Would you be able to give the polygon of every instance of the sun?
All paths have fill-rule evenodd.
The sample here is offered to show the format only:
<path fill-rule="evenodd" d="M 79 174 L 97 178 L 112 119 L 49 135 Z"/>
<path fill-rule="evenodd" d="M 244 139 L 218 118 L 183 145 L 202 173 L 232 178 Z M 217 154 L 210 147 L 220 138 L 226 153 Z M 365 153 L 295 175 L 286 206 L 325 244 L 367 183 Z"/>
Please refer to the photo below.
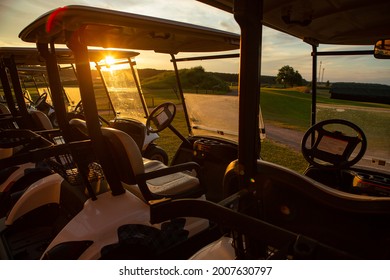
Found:
<path fill-rule="evenodd" d="M 105 60 L 106 67 L 109 67 L 115 63 L 115 58 L 111 56 L 107 56 L 106 55 Z"/>

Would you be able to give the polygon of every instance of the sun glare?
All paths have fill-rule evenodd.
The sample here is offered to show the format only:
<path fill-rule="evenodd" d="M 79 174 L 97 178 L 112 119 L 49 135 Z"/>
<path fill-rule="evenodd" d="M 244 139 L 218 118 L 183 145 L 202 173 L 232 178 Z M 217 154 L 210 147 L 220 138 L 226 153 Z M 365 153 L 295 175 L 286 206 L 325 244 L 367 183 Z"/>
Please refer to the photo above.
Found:
<path fill-rule="evenodd" d="M 108 67 L 115 63 L 115 61 L 114 57 L 110 56 L 106 56 L 105 59 L 105 63 L 107 67 Z"/>

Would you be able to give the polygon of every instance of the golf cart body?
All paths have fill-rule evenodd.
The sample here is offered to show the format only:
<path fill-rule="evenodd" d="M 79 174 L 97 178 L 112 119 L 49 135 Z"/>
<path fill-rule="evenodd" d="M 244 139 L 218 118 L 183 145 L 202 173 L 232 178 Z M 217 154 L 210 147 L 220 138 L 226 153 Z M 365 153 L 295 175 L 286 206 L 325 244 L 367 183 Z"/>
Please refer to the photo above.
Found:
<path fill-rule="evenodd" d="M 376 53 L 385 53 L 390 32 L 386 25 L 390 18 L 385 11 L 390 8 L 389 3 L 381 1 L 337 1 L 333 2 L 311 1 L 239 1 L 199 0 L 205 3 L 224 10 L 233 14 L 241 29 L 241 57 L 240 82 L 244 86 L 240 88 L 240 102 L 243 106 L 240 115 L 239 157 L 235 168 L 240 167 L 241 173 L 236 173 L 242 189 L 252 190 L 252 195 L 261 207 L 260 211 L 251 212 L 250 216 L 286 230 L 279 231 L 274 228 L 263 229 L 264 224 L 258 224 L 260 239 L 246 230 L 231 226 L 240 234 L 244 233 L 247 243 L 256 240 L 251 247 L 243 247 L 232 254 L 232 258 L 243 257 L 255 258 L 259 257 L 320 259 L 335 258 L 389 259 L 390 255 L 390 245 L 388 241 L 390 214 L 388 185 L 389 179 L 389 146 L 387 140 L 375 147 L 373 153 L 367 149 L 365 157 L 370 157 L 369 162 L 359 161 L 366 150 L 367 143 L 360 129 L 353 129 L 352 138 L 358 142 L 354 144 L 348 139 L 353 123 L 348 124 L 349 128 L 345 130 L 337 126 L 348 121 L 333 118 L 344 115 L 344 108 L 331 108 L 317 104 L 317 57 L 323 55 L 374 55 L 374 45 Z M 247 142 L 248 135 L 256 138 L 255 127 L 251 126 L 251 120 L 258 107 L 258 81 L 253 74 L 261 69 L 261 60 L 250 60 L 249 57 L 261 57 L 262 25 L 266 26 L 301 39 L 312 46 L 313 51 L 311 128 L 306 134 L 302 144 L 302 151 L 310 163 L 310 167 L 303 176 L 283 167 L 254 159 L 255 146 Z M 336 45 L 366 45 L 370 50 L 358 51 L 354 50 L 338 51 L 321 52 L 316 49 L 325 44 Z M 208 247 L 215 252 L 217 247 L 221 252 L 220 257 L 230 250 L 223 249 L 226 242 L 222 240 Z M 372 132 L 367 138 L 381 133 L 382 127 L 372 131 L 364 127 L 367 133 Z M 388 118 L 388 109 L 379 110 L 380 118 Z M 289 233 L 297 233 L 295 240 L 282 235 Z M 203 250 L 196 257 L 201 259 L 203 254 L 207 255 L 208 251 Z M 268 249 L 273 248 L 273 252 L 262 250 L 264 244 Z M 331 248 L 339 250 L 340 255 L 333 251 L 325 251 Z M 362 111 L 356 110 L 360 117 L 366 116 Z M 321 244 L 329 246 L 323 252 Z M 372 118 L 369 125 L 375 126 Z M 252 220 L 252 231 L 256 227 Z M 383 58 L 387 56 L 375 55 Z M 382 48 L 377 50 L 379 44 Z"/>
<path fill-rule="evenodd" d="M 102 42 L 111 43 L 113 47 L 141 49 L 153 46 L 159 51 L 174 53 L 181 51 L 220 51 L 236 49 L 239 37 L 235 34 L 215 30 L 181 23 L 124 13 L 86 7 L 71 6 L 43 15 L 23 30 L 20 36 L 23 40 L 36 42 L 40 54 L 45 58 L 53 104 L 65 142 L 62 146 L 67 149 L 76 163 L 82 167 L 86 166 L 84 161 L 88 158 L 88 169 L 91 163 L 95 163 L 102 167 L 104 174 L 104 182 L 108 183 L 109 189 L 98 190 L 100 186 L 105 186 L 101 177 L 91 186 L 83 175 L 84 169 L 78 168 L 84 183 L 77 186 L 69 186 L 56 174 L 60 184 L 53 184 L 53 189 L 42 180 L 30 187 L 17 202 L 5 219 L 2 220 L 1 233 L 3 242 L 1 252 L 1 258 L 87 259 L 106 258 L 187 258 L 198 248 L 221 234 L 218 229 L 211 227 L 207 219 L 184 217 L 161 223 L 150 223 L 150 208 L 153 204 L 180 198 L 192 198 L 196 200 L 205 200 L 205 187 L 201 180 L 193 176 L 194 170 L 199 175 L 201 170 L 198 163 L 181 159 L 181 163 L 168 167 L 157 161 L 142 159 L 140 152 L 133 139 L 121 130 L 101 125 L 96 104 L 96 93 L 92 84 L 89 53 L 86 45 L 101 46 Z M 55 54 L 55 43 L 68 44 L 74 55 L 85 120 L 76 119 L 68 120 L 64 99 L 58 93 L 61 87 Z M 158 111 L 154 110 L 148 120 L 154 123 L 158 120 L 162 120 L 162 125 L 168 125 L 166 119 L 172 120 L 174 113 L 174 104 L 164 104 Z M 110 33 L 112 23 L 128 32 L 132 30 L 147 30 L 139 33 L 139 45 L 132 45 L 130 39 L 126 42 L 124 34 L 119 34 L 120 41 L 115 41 L 117 30 L 115 26 Z M 91 35 L 83 34 L 86 44 L 79 44 L 66 36 L 60 39 L 64 32 L 68 34 L 73 33 L 75 39 L 80 30 L 75 23 L 90 26 Z M 63 29 L 54 27 L 47 34 L 45 26 L 48 18 L 65 12 Z M 39 233 L 41 240 L 31 240 L 19 250 L 12 246 L 15 237 L 23 241 L 32 233 Z M 72 137 L 73 129 L 87 137 L 86 141 L 75 141 Z M 51 151 L 43 150 L 30 153 L 27 157 L 33 155 L 39 157 L 50 155 Z M 172 39 L 165 43 L 161 41 L 160 32 L 171 33 Z M 50 218 L 45 210 L 50 206 L 55 208 Z M 192 144 L 183 136 L 187 150 Z M 99 33 L 102 40 L 93 41 L 96 36 L 95 31 Z M 237 146 L 227 142 L 231 149 L 236 151 Z M 67 24 L 74 21 L 76 29 Z M 41 214 L 40 219 L 34 220 L 36 214 Z M 49 246 L 41 246 L 42 242 L 48 242 Z M 61 214 L 56 216 L 57 208 Z M 126 36 L 133 37 L 131 32 Z M 43 251 L 36 250 L 39 246 Z"/>
<path fill-rule="evenodd" d="M 56 119 L 54 108 L 52 104 L 51 91 L 46 79 L 47 72 L 45 66 L 45 61 L 35 48 L 3 47 L 0 51 L 2 62 L 2 81 L 8 108 L 11 108 L 10 112 L 2 117 L 3 128 L 27 128 L 37 131 L 54 144 L 58 144 L 61 132 L 54 129 L 58 125 Z M 0 217 L 4 216 L 27 187 L 40 178 L 51 175 L 53 171 L 40 162 L 24 162 L 18 165 L 7 166 L 1 172 L 0 195 L 2 199 Z M 62 82 L 66 85 L 62 90 L 69 118 L 73 116 L 82 117 L 80 98 L 77 83 L 75 70 L 73 66 L 74 60 L 72 52 L 66 49 L 56 49 L 56 55 Z M 145 137 L 146 133 L 145 125 L 136 120 L 126 120 L 121 123 L 123 129 L 140 139 L 140 150 L 144 146 L 151 157 L 158 147 L 152 142 L 159 136 L 155 133 L 150 133 Z M 21 153 L 32 149 L 41 148 L 49 143 L 39 143 L 39 141 L 29 141 L 23 144 L 2 142 L 10 148 L 1 148 L 1 158 L 10 157 L 16 153 Z M 104 60 L 108 56 L 130 59 L 139 53 L 125 51 L 89 50 L 91 59 L 98 66 L 98 62 Z M 5 134 L 10 135 L 10 131 L 1 133 L 3 138 Z M 164 155 L 164 151 L 160 148 L 158 153 Z M 12 80 L 12 86 L 8 83 Z M 140 99 L 141 95 L 133 103 Z M 107 101 L 107 105 L 113 103 Z M 138 105 L 142 107 L 141 101 Z M 102 88 L 107 89 L 107 85 Z M 135 126 L 139 130 L 134 130 Z M 34 94 L 33 98 L 30 93 Z M 148 141 L 144 141 L 146 137 Z"/>
<path fill-rule="evenodd" d="M 4 217 L 17 200 L 28 187 L 33 183 L 42 178 L 53 174 L 53 171 L 40 161 L 34 162 L 28 160 L 22 161 L 17 164 L 12 164 L 12 158 L 28 151 L 51 146 L 55 144 L 55 139 L 60 137 L 60 131 L 54 128 L 53 121 L 56 119 L 53 107 L 46 103 L 46 96 L 42 96 L 40 90 L 40 82 L 34 79 L 35 98 L 31 98 L 31 94 L 26 99 L 26 91 L 32 87 L 22 89 L 22 84 L 27 87 L 27 82 L 23 83 L 22 74 L 28 74 L 30 78 L 37 73 L 41 74 L 46 72 L 43 58 L 39 56 L 38 52 L 35 48 L 3 47 L 0 50 L 1 64 L 2 86 L 9 114 L 2 117 L 1 148 L 3 163 L 1 167 L 1 173 L 0 196 L 1 200 L 0 209 L 0 216 Z M 71 52 L 68 50 L 58 50 L 57 56 L 61 63 L 70 63 L 71 59 Z M 37 109 L 46 106 L 50 109 L 45 113 Z"/>

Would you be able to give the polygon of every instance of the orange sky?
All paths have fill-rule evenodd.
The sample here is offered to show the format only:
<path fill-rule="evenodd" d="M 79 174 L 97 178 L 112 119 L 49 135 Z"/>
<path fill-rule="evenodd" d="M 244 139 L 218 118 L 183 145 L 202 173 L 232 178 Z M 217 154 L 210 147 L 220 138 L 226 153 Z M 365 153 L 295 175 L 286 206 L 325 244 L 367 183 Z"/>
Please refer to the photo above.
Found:
<path fill-rule="evenodd" d="M 239 28 L 231 14 L 210 7 L 194 0 L 117 0 L 113 1 L 103 0 L 33 0 L 0 0 L 0 46 L 31 46 L 31 44 L 24 43 L 18 37 L 19 32 L 35 19 L 47 11 L 66 5 L 84 5 L 124 11 L 196 24 L 237 33 L 241 32 Z M 262 70 L 262 75 L 276 75 L 279 69 L 285 65 L 289 65 L 299 72 L 307 80 L 311 80 L 311 47 L 300 40 L 273 30 L 264 27 L 263 37 Z M 353 57 L 321 57 L 321 73 L 320 80 L 333 82 L 340 81 L 390 84 L 390 69 L 388 60 L 377 60 L 370 56 L 355 56 Z M 142 52 L 137 59 L 139 68 L 171 69 L 168 56 Z M 238 72 L 238 59 L 216 63 L 208 62 L 201 65 L 208 71 L 212 71 L 234 73 Z M 338 49 L 341 47 L 320 46 L 319 51 Z M 180 65 L 185 68 L 198 66 L 199 62 Z M 371 47 L 364 46 L 359 49 L 371 49 Z"/>

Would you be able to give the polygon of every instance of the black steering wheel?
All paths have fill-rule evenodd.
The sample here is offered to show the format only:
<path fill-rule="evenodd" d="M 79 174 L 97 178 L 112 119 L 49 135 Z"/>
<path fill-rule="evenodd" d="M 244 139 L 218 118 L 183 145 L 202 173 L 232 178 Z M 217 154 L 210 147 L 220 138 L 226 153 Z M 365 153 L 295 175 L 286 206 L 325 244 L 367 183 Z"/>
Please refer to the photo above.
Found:
<path fill-rule="evenodd" d="M 85 120 L 83 104 L 81 99 L 76 105 L 72 112 L 68 112 L 68 119 L 77 118 Z M 100 125 L 102 125 L 102 123 L 104 123 L 108 125 L 111 123 L 99 114 L 98 117 L 100 121 Z"/>
<path fill-rule="evenodd" d="M 304 158 L 313 166 L 324 168 L 335 168 L 337 169 L 350 167 L 357 163 L 363 156 L 367 147 L 367 140 L 363 130 L 356 125 L 348 121 L 340 119 L 331 119 L 329 120 L 321 121 L 308 129 L 303 137 L 301 147 Z M 353 152 L 354 156 L 350 158 Z M 358 151 L 354 153 L 355 149 Z"/>
<path fill-rule="evenodd" d="M 83 113 L 84 109 L 83 110 L 82 100 L 80 100 L 76 105 L 73 111 L 76 113 Z"/>
<path fill-rule="evenodd" d="M 47 92 L 43 92 L 34 103 L 36 108 L 39 108 L 42 103 L 46 101 L 47 97 Z"/>
<path fill-rule="evenodd" d="M 159 105 L 152 111 L 146 121 L 146 128 L 148 132 L 152 133 L 156 133 L 161 131 L 168 127 L 172 122 L 175 116 L 176 112 L 176 105 L 170 102 L 166 102 Z"/>

